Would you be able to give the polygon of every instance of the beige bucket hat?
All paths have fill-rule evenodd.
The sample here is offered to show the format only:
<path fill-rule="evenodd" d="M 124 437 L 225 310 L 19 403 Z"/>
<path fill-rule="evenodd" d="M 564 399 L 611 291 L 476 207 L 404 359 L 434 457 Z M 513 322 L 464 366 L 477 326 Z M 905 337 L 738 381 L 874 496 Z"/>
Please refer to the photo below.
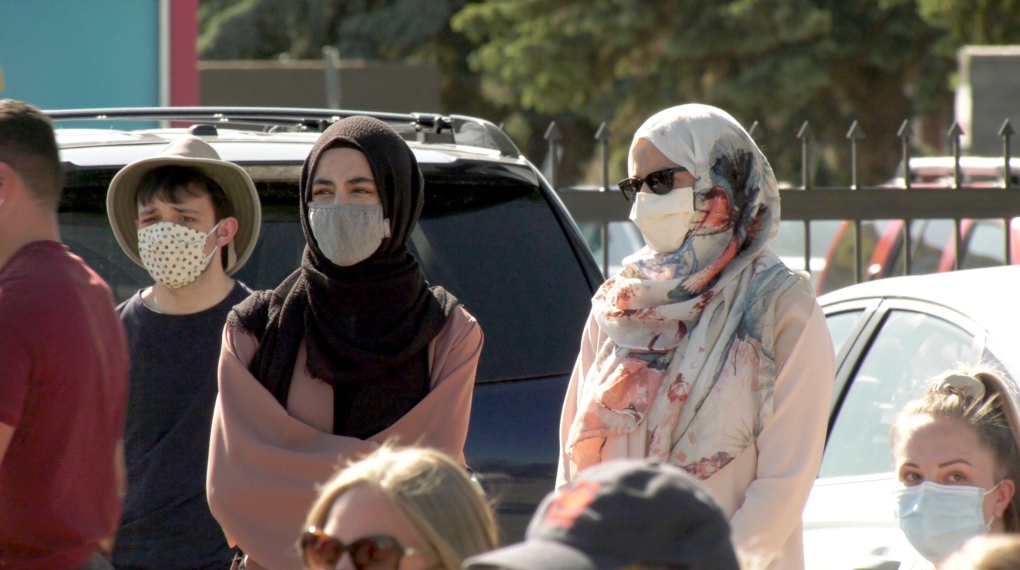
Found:
<path fill-rule="evenodd" d="M 165 166 L 183 166 L 197 169 L 217 182 L 223 189 L 234 210 L 234 216 L 239 222 L 239 230 L 228 247 L 228 261 L 226 273 L 232 275 L 241 269 L 250 257 L 257 243 L 261 225 L 261 205 L 254 183 L 246 171 L 237 165 L 220 159 L 214 148 L 200 138 L 189 135 L 172 141 L 156 157 L 143 159 L 128 164 L 117 173 L 109 185 L 107 196 L 107 212 L 115 236 L 124 253 L 137 264 L 144 267 L 138 253 L 138 246 L 136 222 L 138 215 L 136 199 L 138 186 L 143 176 L 154 169 Z"/>

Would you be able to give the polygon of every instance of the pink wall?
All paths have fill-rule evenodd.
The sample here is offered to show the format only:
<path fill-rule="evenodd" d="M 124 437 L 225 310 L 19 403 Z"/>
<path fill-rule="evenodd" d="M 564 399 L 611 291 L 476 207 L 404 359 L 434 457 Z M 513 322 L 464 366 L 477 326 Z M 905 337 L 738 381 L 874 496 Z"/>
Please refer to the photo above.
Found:
<path fill-rule="evenodd" d="M 199 104 L 199 76 L 197 67 L 198 7 L 199 0 L 170 0 L 170 43 L 171 47 L 170 66 L 170 106 L 195 106 Z"/>

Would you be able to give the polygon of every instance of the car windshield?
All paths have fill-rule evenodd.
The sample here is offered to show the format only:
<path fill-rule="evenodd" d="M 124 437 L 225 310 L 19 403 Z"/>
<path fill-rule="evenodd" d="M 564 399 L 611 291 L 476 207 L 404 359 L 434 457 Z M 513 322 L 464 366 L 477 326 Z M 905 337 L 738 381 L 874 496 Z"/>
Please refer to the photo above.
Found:
<path fill-rule="evenodd" d="M 568 374 L 579 346 L 579 336 L 590 308 L 591 288 L 564 231 L 538 186 L 512 176 L 480 175 L 435 176 L 426 171 L 425 207 L 408 246 L 421 262 L 430 284 L 446 287 L 477 318 L 486 336 L 478 374 L 479 382 Z M 70 172 L 60 213 L 62 240 L 109 283 L 119 303 L 153 282 L 144 269 L 134 264 L 117 245 L 105 213 L 106 187 L 116 170 Z M 263 208 L 263 224 L 257 247 L 248 263 L 234 277 L 256 290 L 273 288 L 299 266 L 305 241 L 299 223 L 296 181 L 256 181 Z"/>

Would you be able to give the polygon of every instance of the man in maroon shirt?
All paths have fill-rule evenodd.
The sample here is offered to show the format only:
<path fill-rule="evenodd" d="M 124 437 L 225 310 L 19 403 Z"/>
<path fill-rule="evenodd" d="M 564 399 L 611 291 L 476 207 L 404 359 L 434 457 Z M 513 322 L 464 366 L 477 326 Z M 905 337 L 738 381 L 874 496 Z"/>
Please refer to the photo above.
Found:
<path fill-rule="evenodd" d="M 111 567 L 102 554 L 108 550 L 120 518 L 119 482 L 123 474 L 121 441 L 124 423 L 129 366 L 125 332 L 115 311 L 111 292 L 101 278 L 59 241 L 57 214 L 62 186 L 59 156 L 51 124 L 37 109 L 14 100 L 0 100 L 0 569 L 94 569 Z"/>

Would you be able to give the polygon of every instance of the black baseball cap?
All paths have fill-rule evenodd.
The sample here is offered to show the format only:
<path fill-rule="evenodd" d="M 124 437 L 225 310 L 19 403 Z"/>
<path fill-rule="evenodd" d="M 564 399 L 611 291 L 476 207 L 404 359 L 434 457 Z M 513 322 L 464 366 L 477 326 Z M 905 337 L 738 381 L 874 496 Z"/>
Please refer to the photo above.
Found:
<path fill-rule="evenodd" d="M 649 564 L 686 567 L 695 570 L 741 570 L 730 537 L 730 528 L 723 511 L 698 481 L 677 467 L 653 462 L 627 459 L 603 462 L 584 471 L 570 484 L 548 495 L 543 501 L 529 524 L 524 541 L 467 559 L 463 568 L 470 570 L 501 568 L 509 570 L 615 570 L 638 564 Z"/>

